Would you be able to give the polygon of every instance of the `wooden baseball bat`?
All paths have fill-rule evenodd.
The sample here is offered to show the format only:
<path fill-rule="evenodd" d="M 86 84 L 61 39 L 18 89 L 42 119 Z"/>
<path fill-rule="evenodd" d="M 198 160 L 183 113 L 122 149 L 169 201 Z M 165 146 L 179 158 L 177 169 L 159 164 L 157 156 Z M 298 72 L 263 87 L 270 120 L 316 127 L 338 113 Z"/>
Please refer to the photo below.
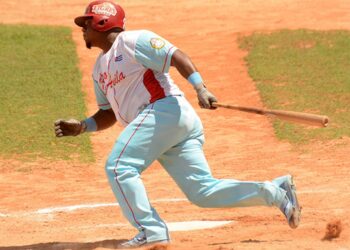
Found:
<path fill-rule="evenodd" d="M 236 110 L 263 115 L 266 115 L 293 122 L 301 123 L 316 126 L 322 127 L 326 127 L 327 126 L 329 122 L 329 118 L 326 116 L 307 113 L 279 110 L 271 110 L 258 108 L 227 104 L 219 103 L 213 103 L 212 105 L 215 107 L 219 107 Z"/>

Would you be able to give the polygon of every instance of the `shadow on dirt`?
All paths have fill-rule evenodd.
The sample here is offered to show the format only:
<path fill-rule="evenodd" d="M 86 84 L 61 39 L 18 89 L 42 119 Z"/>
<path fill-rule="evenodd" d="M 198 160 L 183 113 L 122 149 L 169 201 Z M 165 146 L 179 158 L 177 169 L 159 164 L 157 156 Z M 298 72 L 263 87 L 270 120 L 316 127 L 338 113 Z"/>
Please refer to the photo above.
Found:
<path fill-rule="evenodd" d="M 271 241 L 264 240 L 260 240 L 250 239 L 248 240 L 243 240 L 239 242 L 244 243 L 259 243 L 274 242 L 283 242 L 292 241 L 290 240 L 269 240 Z"/>
<path fill-rule="evenodd" d="M 91 250 L 95 249 L 99 247 L 104 248 L 114 249 L 118 249 L 118 245 L 123 242 L 127 240 L 123 239 L 120 239 L 122 240 L 107 240 L 95 242 L 89 242 L 85 243 L 77 242 L 58 242 L 42 243 L 30 245 L 17 246 L 13 246 L 1 247 L 0 245 L 0 250 L 67 250 L 65 249 L 74 250 Z"/>

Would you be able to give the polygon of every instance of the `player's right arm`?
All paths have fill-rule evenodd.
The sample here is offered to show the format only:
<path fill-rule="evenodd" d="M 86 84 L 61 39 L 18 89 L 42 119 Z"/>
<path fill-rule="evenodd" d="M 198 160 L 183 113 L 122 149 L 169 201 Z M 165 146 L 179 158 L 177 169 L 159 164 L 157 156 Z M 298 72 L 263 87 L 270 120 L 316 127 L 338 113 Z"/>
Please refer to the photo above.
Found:
<path fill-rule="evenodd" d="M 98 131 L 106 129 L 112 126 L 116 123 L 116 118 L 114 113 L 112 109 L 104 110 L 100 109 L 92 116 L 84 120 L 80 121 L 73 119 L 66 120 L 60 119 L 55 122 L 55 131 L 56 137 L 71 136 L 76 136 L 83 133 L 87 131 Z"/>
<path fill-rule="evenodd" d="M 94 115 L 86 119 L 81 121 L 74 119 L 65 120 L 61 119 L 57 120 L 54 125 L 55 127 L 55 131 L 56 137 L 71 136 L 76 136 L 82 133 L 86 132 L 90 132 L 103 130 L 108 128 L 115 124 L 117 120 L 113 111 L 105 95 L 102 90 L 98 84 L 98 82 L 94 80 L 94 88 L 97 102 L 99 109 Z"/>

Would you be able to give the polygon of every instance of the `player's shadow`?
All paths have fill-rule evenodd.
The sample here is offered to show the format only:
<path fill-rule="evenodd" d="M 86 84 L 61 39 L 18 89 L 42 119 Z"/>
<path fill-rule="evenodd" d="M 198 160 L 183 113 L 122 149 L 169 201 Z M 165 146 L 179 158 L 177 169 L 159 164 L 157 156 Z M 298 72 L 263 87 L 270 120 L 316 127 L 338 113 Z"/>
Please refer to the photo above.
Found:
<path fill-rule="evenodd" d="M 73 250 L 92 250 L 100 247 L 101 248 L 118 249 L 118 245 L 121 243 L 127 241 L 124 239 L 120 239 L 122 240 L 107 240 L 95 242 L 89 242 L 85 243 L 77 242 L 59 242 L 41 243 L 29 245 L 17 246 L 13 246 L 1 247 L 0 245 L 0 250 L 68 250 L 66 249 Z"/>

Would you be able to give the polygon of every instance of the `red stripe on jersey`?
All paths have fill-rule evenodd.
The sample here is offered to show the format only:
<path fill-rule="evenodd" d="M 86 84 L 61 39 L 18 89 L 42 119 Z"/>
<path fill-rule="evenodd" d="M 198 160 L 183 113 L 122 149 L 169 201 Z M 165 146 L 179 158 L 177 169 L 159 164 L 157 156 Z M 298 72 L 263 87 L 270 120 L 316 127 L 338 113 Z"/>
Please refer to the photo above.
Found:
<path fill-rule="evenodd" d="M 173 46 L 168 50 L 165 60 L 162 70 L 163 74 L 165 69 L 165 68 L 168 58 L 168 56 L 170 52 L 173 48 L 175 46 Z"/>
<path fill-rule="evenodd" d="M 151 95 L 150 102 L 151 103 L 155 102 L 156 100 L 164 98 L 166 96 L 164 90 L 161 86 L 159 82 L 155 77 L 153 71 L 150 69 L 149 69 L 144 73 L 143 80 L 144 85 L 150 94 Z"/>

